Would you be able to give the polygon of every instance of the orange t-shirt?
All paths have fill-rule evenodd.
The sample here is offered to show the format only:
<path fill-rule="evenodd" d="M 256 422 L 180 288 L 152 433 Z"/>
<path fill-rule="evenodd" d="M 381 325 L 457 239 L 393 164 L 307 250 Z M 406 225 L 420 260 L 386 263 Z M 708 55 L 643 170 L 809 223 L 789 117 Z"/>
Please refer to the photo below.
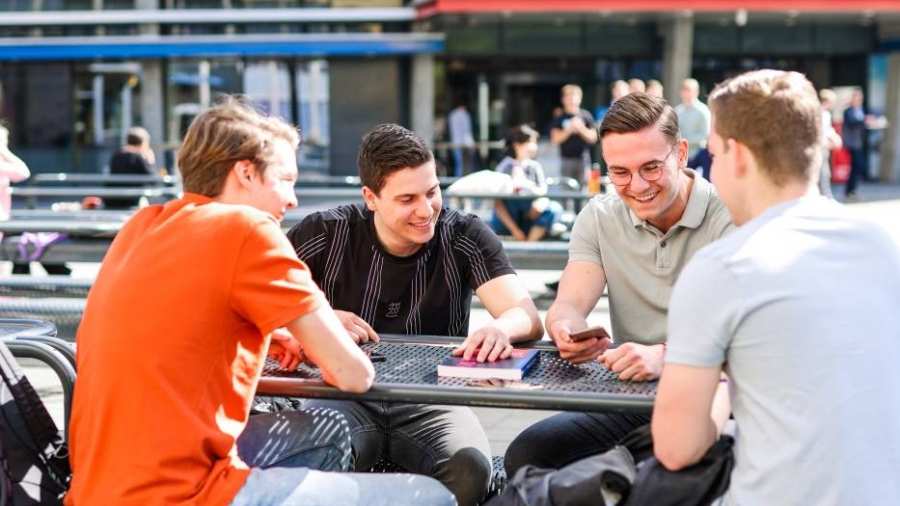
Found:
<path fill-rule="evenodd" d="M 74 475 L 66 505 L 228 505 L 244 483 L 250 470 L 238 457 L 235 442 L 245 425 L 273 330 L 317 308 L 325 299 L 272 216 L 246 206 L 220 204 L 198 194 L 186 194 L 183 198 L 137 212 L 113 241 L 90 293 L 77 336 L 77 361 L 78 371 L 70 431 L 70 458 Z"/>

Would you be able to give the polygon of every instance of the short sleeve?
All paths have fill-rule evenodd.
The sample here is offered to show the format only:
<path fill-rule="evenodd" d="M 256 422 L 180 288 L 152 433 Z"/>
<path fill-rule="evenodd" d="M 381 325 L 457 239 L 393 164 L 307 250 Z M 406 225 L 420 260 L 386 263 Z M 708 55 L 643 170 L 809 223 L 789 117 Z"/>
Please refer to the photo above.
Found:
<path fill-rule="evenodd" d="M 468 222 L 464 224 L 462 229 L 452 239 L 453 248 L 465 258 L 468 266 L 468 272 L 464 273 L 471 287 L 475 289 L 489 281 L 503 275 L 516 273 L 503 249 L 502 243 L 493 231 L 491 231 L 477 216 L 468 216 L 464 219 Z"/>
<path fill-rule="evenodd" d="M 559 116 L 554 117 L 552 121 L 552 128 L 557 129 L 562 129 L 563 121 L 564 121 L 564 117 L 563 115 L 559 115 Z"/>
<path fill-rule="evenodd" d="M 582 209 L 577 217 L 572 230 L 569 245 L 569 262 L 576 261 L 589 261 L 603 266 L 603 261 L 600 246 L 599 238 L 600 230 L 594 203 L 590 203 Z"/>
<path fill-rule="evenodd" d="M 315 310 L 326 300 L 314 282 L 306 265 L 297 258 L 288 240 L 273 220 L 263 220 L 249 228 L 236 262 L 231 291 L 232 308 L 257 327 L 262 334 L 267 334 L 297 318 Z"/>
<path fill-rule="evenodd" d="M 583 109 L 582 114 L 583 120 L 585 124 L 586 127 L 590 128 L 594 128 L 596 122 L 593 116 L 589 111 Z"/>
<path fill-rule="evenodd" d="M 323 274 L 324 262 L 329 243 L 329 236 L 326 225 L 321 213 L 314 213 L 307 216 L 288 231 L 287 236 L 298 258 L 307 264 L 315 279 L 322 279 L 318 276 Z"/>
<path fill-rule="evenodd" d="M 699 367 L 715 367 L 723 364 L 736 326 L 737 306 L 740 301 L 736 283 L 732 275 L 719 260 L 701 250 L 697 253 L 683 270 L 674 286 L 669 306 L 666 362 Z"/>

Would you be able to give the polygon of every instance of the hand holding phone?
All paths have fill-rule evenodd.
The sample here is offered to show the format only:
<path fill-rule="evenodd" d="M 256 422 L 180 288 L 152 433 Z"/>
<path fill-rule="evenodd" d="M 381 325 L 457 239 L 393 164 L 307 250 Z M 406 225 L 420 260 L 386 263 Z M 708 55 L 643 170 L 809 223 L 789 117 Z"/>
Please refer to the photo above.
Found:
<path fill-rule="evenodd" d="M 575 342 L 579 342 L 587 339 L 594 338 L 601 339 L 606 338 L 612 340 L 611 336 L 608 333 L 603 326 L 592 326 L 577 332 L 571 333 L 569 335 L 570 339 Z"/>

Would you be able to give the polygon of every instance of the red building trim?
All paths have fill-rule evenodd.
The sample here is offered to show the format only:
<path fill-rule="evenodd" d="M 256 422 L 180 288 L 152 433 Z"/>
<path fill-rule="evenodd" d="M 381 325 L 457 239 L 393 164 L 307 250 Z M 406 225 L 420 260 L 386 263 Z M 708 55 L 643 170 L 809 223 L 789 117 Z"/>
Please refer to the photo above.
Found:
<path fill-rule="evenodd" d="M 900 0 L 792 0 L 788 2 L 780 0 L 585 0 L 434 0 L 421 4 L 418 8 L 420 18 L 444 13 L 549 12 L 590 12 L 594 11 L 625 12 L 668 11 L 725 12 L 738 10 L 780 12 L 794 11 L 803 12 L 839 12 L 848 13 L 869 11 L 880 12 L 900 12 Z"/>

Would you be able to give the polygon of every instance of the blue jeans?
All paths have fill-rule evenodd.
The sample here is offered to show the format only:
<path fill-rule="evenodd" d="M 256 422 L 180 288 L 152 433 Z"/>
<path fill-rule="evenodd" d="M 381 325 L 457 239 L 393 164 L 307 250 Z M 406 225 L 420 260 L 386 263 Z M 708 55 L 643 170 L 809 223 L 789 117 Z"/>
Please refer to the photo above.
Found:
<path fill-rule="evenodd" d="M 455 505 L 455 498 L 438 481 L 422 476 L 391 474 L 361 474 L 334 472 L 349 470 L 351 463 L 350 428 L 344 416 L 335 411 L 321 408 L 252 416 L 237 442 L 239 456 L 252 468 L 247 480 L 232 502 L 232 506 L 319 505 L 389 505 L 420 504 Z"/>
<path fill-rule="evenodd" d="M 549 204 L 533 221 L 529 215 L 532 207 L 533 201 L 513 199 L 503 201 L 508 212 L 513 220 L 526 235 L 533 226 L 538 226 L 549 231 L 554 224 L 560 221 L 563 211 L 562 207 L 558 202 L 552 201 Z M 491 228 L 499 235 L 511 235 L 511 231 L 503 223 L 495 212 L 491 216 L 490 224 Z"/>

